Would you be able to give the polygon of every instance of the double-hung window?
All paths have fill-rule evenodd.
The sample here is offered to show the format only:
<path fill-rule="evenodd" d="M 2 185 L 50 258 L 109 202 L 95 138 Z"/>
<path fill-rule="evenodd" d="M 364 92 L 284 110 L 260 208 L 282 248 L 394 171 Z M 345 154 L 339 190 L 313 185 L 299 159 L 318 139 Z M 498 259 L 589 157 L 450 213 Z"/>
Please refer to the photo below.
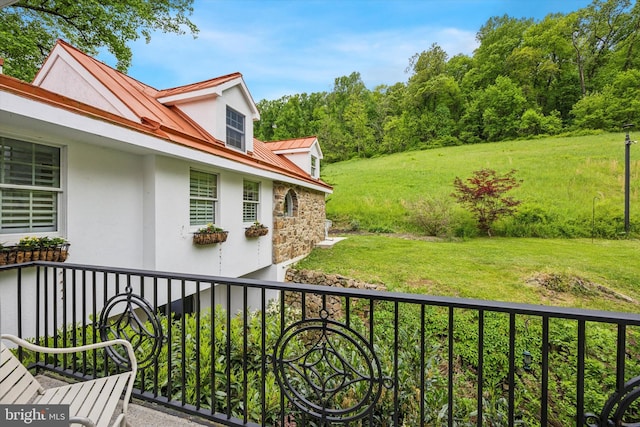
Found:
<path fill-rule="evenodd" d="M 230 107 L 227 107 L 226 114 L 226 145 L 245 151 L 245 116 Z"/>
<path fill-rule="evenodd" d="M 218 198 L 218 178 L 216 174 L 209 173 L 195 170 L 191 170 L 190 175 L 190 226 L 199 226 L 216 223 L 216 218 Z"/>
<path fill-rule="evenodd" d="M 243 222 L 254 222 L 258 221 L 258 212 L 260 197 L 260 186 L 258 182 L 249 181 L 245 180 L 243 184 Z"/>
<path fill-rule="evenodd" d="M 311 159 L 311 176 L 315 178 L 319 177 L 318 176 L 318 158 L 312 155 L 310 161 Z"/>
<path fill-rule="evenodd" d="M 51 146 L 27 142 L 0 136 L 0 234 L 19 233 L 49 232 L 58 230 L 58 215 L 59 197 L 62 192 L 60 176 L 60 148 Z"/>

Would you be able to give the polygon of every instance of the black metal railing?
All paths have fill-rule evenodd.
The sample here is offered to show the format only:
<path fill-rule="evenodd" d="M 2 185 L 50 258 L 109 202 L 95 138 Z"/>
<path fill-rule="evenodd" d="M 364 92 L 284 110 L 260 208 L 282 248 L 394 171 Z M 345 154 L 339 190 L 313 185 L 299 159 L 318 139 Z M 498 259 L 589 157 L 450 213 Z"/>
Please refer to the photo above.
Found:
<path fill-rule="evenodd" d="M 16 311 L 10 327 L 4 314 L 3 330 L 55 346 L 71 346 L 119 335 L 132 341 L 141 364 L 134 396 L 229 426 L 409 426 L 622 425 L 640 420 L 640 314 L 620 313 L 286 283 L 41 262 L 0 268 L 0 288 L 3 313 Z M 80 378 L 97 376 L 118 368 L 118 354 L 43 359 L 41 355 L 22 355 L 26 363 Z"/>

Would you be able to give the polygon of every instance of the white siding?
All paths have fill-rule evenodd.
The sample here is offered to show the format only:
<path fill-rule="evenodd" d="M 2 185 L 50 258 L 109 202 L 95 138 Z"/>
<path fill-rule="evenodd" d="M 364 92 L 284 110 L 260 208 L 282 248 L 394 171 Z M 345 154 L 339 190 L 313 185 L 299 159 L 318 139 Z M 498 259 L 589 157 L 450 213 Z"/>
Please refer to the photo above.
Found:
<path fill-rule="evenodd" d="M 71 142 L 67 149 L 67 187 L 65 193 L 66 203 L 60 210 L 66 212 L 67 222 L 67 238 L 71 242 L 69 262 L 97 265 L 127 267 L 137 268 L 142 267 L 142 196 L 143 182 L 141 157 L 99 147 Z"/>
<path fill-rule="evenodd" d="M 201 99 L 178 105 L 176 106 L 214 137 L 222 141 L 225 139 L 224 126 L 223 129 L 223 133 L 220 133 L 220 123 L 224 124 L 225 115 L 220 116 L 216 113 L 218 104 L 220 104 L 219 98 L 212 98 Z"/>

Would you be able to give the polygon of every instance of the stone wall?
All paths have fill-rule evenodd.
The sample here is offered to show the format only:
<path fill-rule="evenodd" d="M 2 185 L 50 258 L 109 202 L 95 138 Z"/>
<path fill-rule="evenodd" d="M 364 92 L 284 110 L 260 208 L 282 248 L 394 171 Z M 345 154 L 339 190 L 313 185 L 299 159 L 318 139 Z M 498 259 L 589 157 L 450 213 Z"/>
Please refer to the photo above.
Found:
<path fill-rule="evenodd" d="M 334 274 L 326 274 L 318 271 L 289 269 L 286 274 L 285 281 L 288 282 L 309 284 L 326 286 L 370 290 L 387 290 L 383 284 L 374 284 L 364 282 Z M 320 317 L 320 311 L 323 307 L 322 296 L 315 294 L 305 294 L 305 313 L 307 318 L 315 318 Z M 343 308 L 341 298 L 331 296 L 327 296 L 323 306 L 328 316 L 333 319 L 339 319 L 344 317 Z M 288 307 L 301 308 L 301 294 L 297 292 L 285 292 L 285 299 Z M 368 308 L 364 308 L 362 313 L 358 313 L 365 319 L 368 318 Z M 355 305 L 355 300 L 351 302 Z"/>
<path fill-rule="evenodd" d="M 274 182 L 274 210 L 273 215 L 274 219 L 273 232 L 273 263 L 277 264 L 301 256 L 309 254 L 316 244 L 324 239 L 326 214 L 325 209 L 325 196 L 323 192 L 315 191 L 299 186 L 278 182 Z M 285 211 L 285 198 L 288 190 L 293 190 L 295 197 L 295 204 L 292 215 L 288 216 Z"/>

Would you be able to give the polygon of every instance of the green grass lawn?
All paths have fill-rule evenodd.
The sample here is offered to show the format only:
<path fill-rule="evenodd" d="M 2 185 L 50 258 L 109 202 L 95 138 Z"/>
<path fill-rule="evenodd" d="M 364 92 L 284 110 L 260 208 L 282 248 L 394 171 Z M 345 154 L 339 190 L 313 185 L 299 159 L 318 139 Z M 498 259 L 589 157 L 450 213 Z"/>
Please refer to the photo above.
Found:
<path fill-rule="evenodd" d="M 487 238 L 430 240 L 417 238 L 420 233 L 411 223 L 410 202 L 427 197 L 451 200 L 454 177 L 468 178 L 476 169 L 490 168 L 502 173 L 515 169 L 523 184 L 512 194 L 523 202 L 518 210 L 542 213 L 546 220 L 559 222 L 558 229 L 567 231 L 567 235 L 591 236 L 592 224 L 608 223 L 614 237 L 619 237 L 624 215 L 624 133 L 573 137 L 551 138 L 461 146 L 402 153 L 370 159 L 361 159 L 326 165 L 323 169 L 323 178 L 335 187 L 327 203 L 327 216 L 338 230 L 392 231 L 409 234 L 412 239 L 400 238 L 393 234 L 348 234 L 348 238 L 331 249 L 317 249 L 298 266 L 367 281 L 384 283 L 389 290 L 506 301 L 624 311 L 636 311 L 640 296 L 640 240 L 634 239 L 640 230 L 639 172 L 640 164 L 633 146 L 631 174 L 631 206 L 632 238 L 618 240 L 584 239 Z M 607 293 L 607 289 L 632 298 L 633 303 Z"/>
<path fill-rule="evenodd" d="M 396 291 L 550 305 L 578 307 L 616 311 L 637 311 L 637 304 L 640 300 L 640 241 L 633 240 L 547 239 L 513 238 L 480 238 L 462 241 L 435 241 L 417 240 L 381 235 L 357 235 L 353 234 L 330 249 L 318 249 L 298 264 L 298 268 L 313 269 L 366 281 L 384 283 L 389 290 Z M 568 288 L 571 278 L 579 278 L 582 282 L 601 286 L 633 299 L 631 303 L 591 288 Z M 548 289 L 532 278 L 560 276 L 561 281 Z"/>
<path fill-rule="evenodd" d="M 575 227 L 580 227 L 582 237 L 589 237 L 594 209 L 597 223 L 615 221 L 621 227 L 624 211 L 624 133 L 514 141 L 461 146 L 401 153 L 370 159 L 360 159 L 325 165 L 322 171 L 323 179 L 335 187 L 327 203 L 327 217 L 343 228 L 353 228 L 354 223 L 362 230 L 382 230 L 400 232 L 417 232 L 410 222 L 411 214 L 406 204 L 426 197 L 451 199 L 455 177 L 467 178 L 477 169 L 490 168 L 503 173 L 515 168 L 518 178 L 523 180 L 521 187 L 513 191 L 513 196 L 522 201 L 521 210 L 538 210 L 554 221 L 561 222 L 569 235 Z M 640 223 L 639 182 L 640 166 L 633 146 L 631 173 L 631 223 Z"/>

